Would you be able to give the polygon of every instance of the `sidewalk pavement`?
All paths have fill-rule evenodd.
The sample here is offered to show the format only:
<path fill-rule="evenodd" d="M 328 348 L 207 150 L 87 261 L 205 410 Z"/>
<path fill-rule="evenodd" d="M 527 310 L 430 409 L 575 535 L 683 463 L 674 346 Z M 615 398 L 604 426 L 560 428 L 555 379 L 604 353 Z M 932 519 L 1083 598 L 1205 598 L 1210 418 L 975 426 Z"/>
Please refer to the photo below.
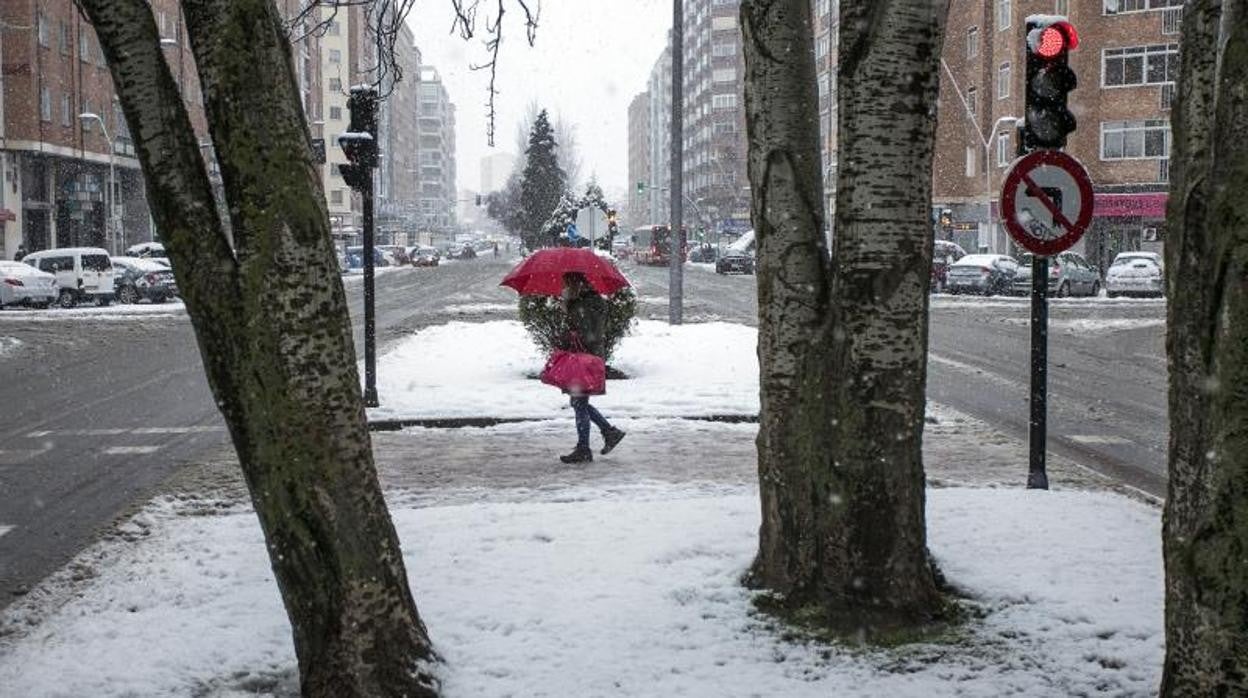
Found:
<path fill-rule="evenodd" d="M 571 410 L 565 419 L 515 423 L 482 428 L 416 428 L 372 434 L 380 482 L 391 498 L 430 497 L 443 502 L 450 491 L 517 490 L 591 486 L 605 488 L 656 481 L 673 483 L 706 482 L 741 486 L 757 483 L 756 424 L 730 424 L 677 419 L 619 419 L 614 424 L 629 433 L 619 447 L 608 456 L 597 455 L 602 443 L 599 434 L 593 434 L 594 463 L 572 466 L 559 463 L 558 456 L 571 450 L 576 440 Z M 925 465 L 929 486 L 1024 487 L 1027 477 L 1027 444 L 996 431 L 981 421 L 942 406 L 929 404 L 924 441 Z M 232 452 L 210 462 L 190 467 L 169 483 L 165 493 L 189 499 L 217 500 L 218 504 L 245 501 L 247 496 Z M 1153 499 L 1066 459 L 1049 454 L 1048 473 L 1052 489 L 1114 490 L 1149 502 Z"/>

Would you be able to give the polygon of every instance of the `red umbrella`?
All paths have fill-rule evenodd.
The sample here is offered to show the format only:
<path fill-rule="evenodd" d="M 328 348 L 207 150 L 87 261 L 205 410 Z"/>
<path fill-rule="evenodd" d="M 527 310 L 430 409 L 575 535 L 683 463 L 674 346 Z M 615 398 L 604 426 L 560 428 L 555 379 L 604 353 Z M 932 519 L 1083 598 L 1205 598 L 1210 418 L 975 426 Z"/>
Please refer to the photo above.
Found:
<path fill-rule="evenodd" d="M 599 294 L 610 295 L 630 285 L 612 262 L 601 257 L 589 249 L 557 247 L 538 250 L 520 263 L 499 284 L 512 288 L 522 295 L 536 295 L 559 296 L 563 288 L 562 274 L 573 272 L 581 273 Z"/>

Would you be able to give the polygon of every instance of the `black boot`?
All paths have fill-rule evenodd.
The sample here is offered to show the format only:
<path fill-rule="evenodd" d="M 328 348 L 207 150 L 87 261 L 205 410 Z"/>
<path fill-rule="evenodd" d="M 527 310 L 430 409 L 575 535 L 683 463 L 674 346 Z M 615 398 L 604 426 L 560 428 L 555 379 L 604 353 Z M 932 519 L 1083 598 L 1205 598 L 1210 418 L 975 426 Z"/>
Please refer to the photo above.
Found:
<path fill-rule="evenodd" d="M 603 436 L 605 444 L 601 451 L 602 456 L 608 454 L 616 447 L 627 433 L 617 428 L 612 428 L 603 432 Z"/>
<path fill-rule="evenodd" d="M 571 453 L 560 457 L 561 462 L 568 464 L 584 463 L 593 461 L 592 451 L 586 446 L 577 446 Z"/>

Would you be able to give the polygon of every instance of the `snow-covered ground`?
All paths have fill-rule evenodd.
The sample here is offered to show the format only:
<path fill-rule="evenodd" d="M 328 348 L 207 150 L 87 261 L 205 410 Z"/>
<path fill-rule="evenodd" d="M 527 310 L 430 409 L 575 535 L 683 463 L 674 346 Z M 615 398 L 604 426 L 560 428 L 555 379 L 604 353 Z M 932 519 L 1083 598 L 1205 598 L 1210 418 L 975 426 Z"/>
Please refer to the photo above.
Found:
<path fill-rule="evenodd" d="M 15 337 L 5 336 L 0 336 L 0 359 L 16 354 L 20 349 L 24 343 L 19 339 Z"/>
<path fill-rule="evenodd" d="M 95 321 L 124 321 L 159 318 L 185 317 L 186 311 L 184 304 L 177 299 L 162 304 L 146 303 L 127 305 L 114 303 L 106 306 L 85 305 L 70 309 L 54 308 L 43 310 L 9 308 L 0 313 L 0 322 L 56 322 L 90 320 Z"/>
<path fill-rule="evenodd" d="M 1157 510 L 1113 494 L 941 488 L 929 492 L 929 542 L 945 574 L 980 613 L 935 643 L 884 650 L 797 640 L 752 609 L 751 594 L 737 582 L 755 552 L 759 505 L 755 489 L 714 484 L 649 484 L 610 489 L 576 488 L 511 491 L 496 500 L 446 501 L 422 507 L 397 504 L 394 512 L 415 597 L 438 649 L 448 662 L 442 671 L 448 697 L 473 696 L 992 696 L 1149 695 L 1158 685 L 1163 649 L 1160 536 Z M 166 500 L 153 505 L 73 564 L 79 581 L 58 590 L 40 590 L 0 621 L 0 692 L 7 696 L 262 696 L 293 685 L 294 659 L 288 628 L 254 515 L 241 509 L 206 516 L 204 509 Z"/>
<path fill-rule="evenodd" d="M 568 399 L 557 390 L 529 377 L 538 375 L 545 361 L 517 320 L 480 323 L 451 323 L 424 329 L 379 358 L 377 372 L 381 406 L 369 412 L 372 418 L 501 417 L 547 418 L 561 416 Z M 633 333 L 622 341 L 611 364 L 631 377 L 627 380 L 608 381 L 607 394 L 593 400 L 606 412 L 615 416 L 664 417 L 715 415 L 752 415 L 758 413 L 758 372 L 755 350 L 756 330 L 732 323 L 707 323 L 672 326 L 663 322 L 639 321 Z"/>
<path fill-rule="evenodd" d="M 1025 308 L 1030 306 L 1030 298 L 1025 296 L 995 296 L 986 298 L 981 296 L 937 294 L 932 296 L 931 307 L 935 308 L 962 307 L 972 306 L 978 308 Z M 1101 296 L 1089 297 L 1049 298 L 1049 306 L 1057 308 L 1067 307 L 1076 308 L 1094 306 L 1123 307 L 1155 306 L 1165 306 L 1166 302 L 1165 298 L 1138 298 L 1130 297 L 1108 298 L 1103 292 Z"/>
<path fill-rule="evenodd" d="M 1049 328 L 1051 332 L 1059 332 L 1075 334 L 1103 333 L 1137 329 L 1164 328 L 1166 324 L 1165 318 L 1049 318 Z M 1023 325 L 1030 325 L 1030 318 L 1002 318 L 1001 322 L 1006 324 Z"/>

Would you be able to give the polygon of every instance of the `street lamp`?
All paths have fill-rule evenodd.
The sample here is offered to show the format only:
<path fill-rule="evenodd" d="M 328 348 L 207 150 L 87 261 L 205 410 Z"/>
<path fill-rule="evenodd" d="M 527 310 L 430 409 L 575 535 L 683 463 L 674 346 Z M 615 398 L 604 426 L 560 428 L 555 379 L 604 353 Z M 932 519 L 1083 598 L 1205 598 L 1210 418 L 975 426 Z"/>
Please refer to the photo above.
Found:
<path fill-rule="evenodd" d="M 117 243 L 124 244 L 124 238 L 119 241 L 117 237 L 120 228 L 116 223 L 116 212 L 114 199 L 115 181 L 114 143 L 107 130 L 104 120 L 97 114 L 90 112 L 85 112 L 78 115 L 79 119 L 83 121 L 93 120 L 98 122 L 104 137 L 108 145 L 109 167 L 109 178 L 106 204 L 108 211 L 105 236 L 115 244 L 112 251 L 115 255 L 121 251 Z"/>

